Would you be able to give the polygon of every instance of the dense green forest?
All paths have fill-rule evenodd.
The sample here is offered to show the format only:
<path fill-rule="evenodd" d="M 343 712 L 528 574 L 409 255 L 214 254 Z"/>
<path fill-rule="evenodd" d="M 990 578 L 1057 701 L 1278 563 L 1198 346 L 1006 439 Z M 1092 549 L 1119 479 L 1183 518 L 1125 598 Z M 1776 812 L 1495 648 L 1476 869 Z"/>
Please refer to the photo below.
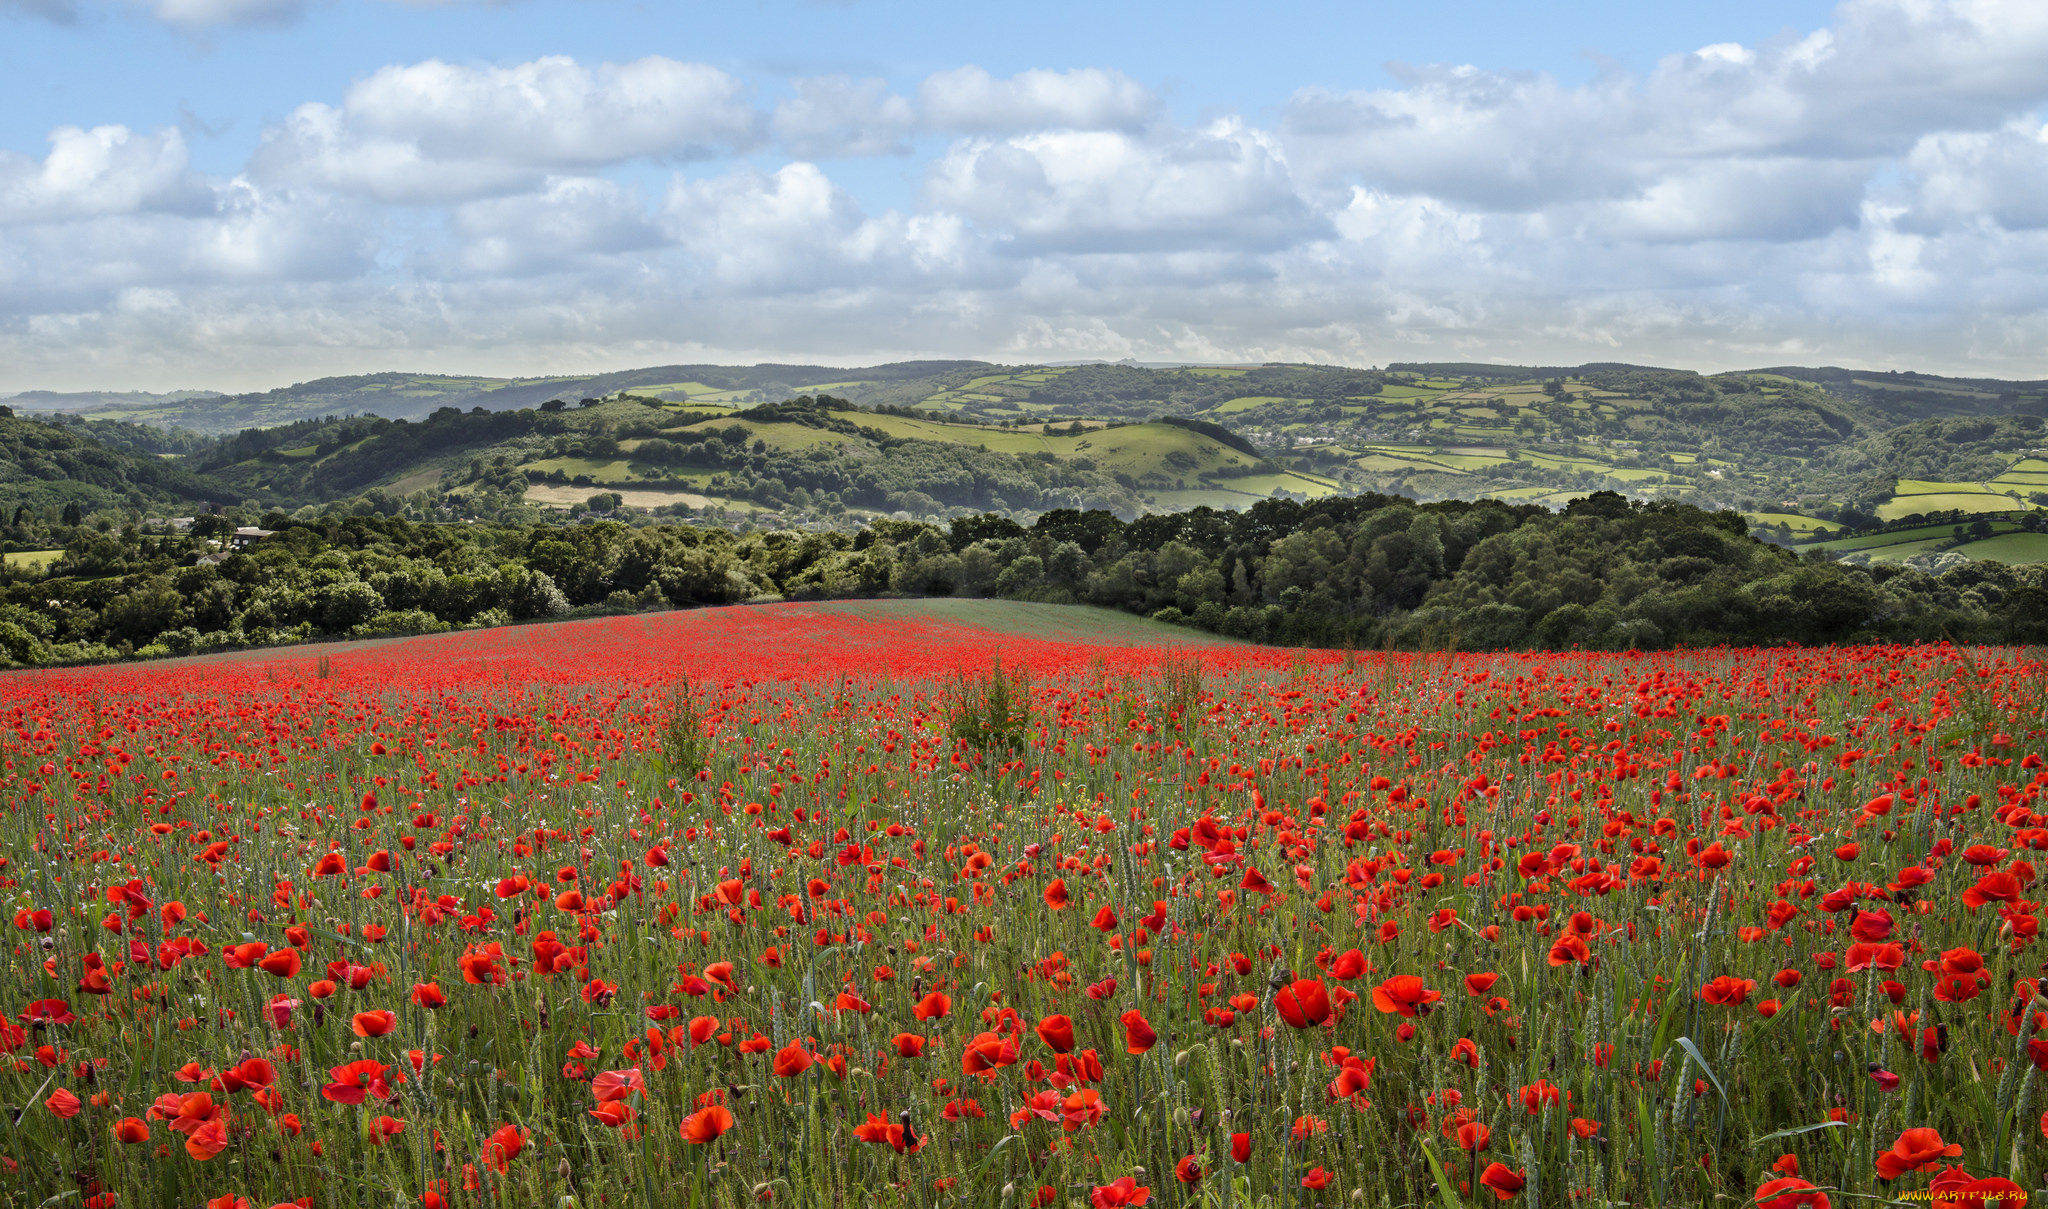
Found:
<path fill-rule="evenodd" d="M 1028 527 L 1000 514 L 957 517 L 947 524 L 884 519 L 855 532 L 773 532 L 609 519 L 575 526 L 422 523 L 378 515 L 262 519 L 271 532 L 237 553 L 212 550 L 229 518 L 208 515 L 182 535 L 21 519 L 7 536 L 23 542 L 62 542 L 63 556 L 41 570 L 10 566 L 0 587 L 0 651 L 14 665 L 180 654 L 330 637 L 421 633 L 575 615 L 782 599 L 961 595 L 1096 604 L 1259 642 L 1369 648 L 1658 648 L 1676 645 L 1894 640 L 2048 641 L 2048 595 L 2041 569 L 1970 560 L 1938 576 L 1898 566 L 1852 567 L 1754 540 L 1741 516 L 1597 493 L 1557 511 L 1496 501 L 1427 503 L 1381 496 L 1266 502 L 1236 513 L 1202 509 L 1123 520 L 1104 510 L 1050 509 Z"/>

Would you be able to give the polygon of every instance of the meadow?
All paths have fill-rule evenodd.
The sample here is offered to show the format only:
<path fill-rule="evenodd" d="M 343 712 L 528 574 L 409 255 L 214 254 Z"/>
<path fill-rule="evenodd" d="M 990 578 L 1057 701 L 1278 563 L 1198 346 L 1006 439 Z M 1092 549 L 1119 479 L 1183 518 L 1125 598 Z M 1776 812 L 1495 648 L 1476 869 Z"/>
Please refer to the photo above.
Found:
<path fill-rule="evenodd" d="M 2039 985 L 2045 670 L 2037 651 L 1941 646 L 1470 655 L 1275 650 L 1086 610 L 995 602 L 884 602 L 695 610 L 0 678 L 7 799 L 0 848 L 15 954 L 1 971 L 0 1201 L 10 1206 L 1026 1206 L 1844 1206 L 1867 1203 L 2013 1204 L 2048 1171 L 2048 1002 Z"/>

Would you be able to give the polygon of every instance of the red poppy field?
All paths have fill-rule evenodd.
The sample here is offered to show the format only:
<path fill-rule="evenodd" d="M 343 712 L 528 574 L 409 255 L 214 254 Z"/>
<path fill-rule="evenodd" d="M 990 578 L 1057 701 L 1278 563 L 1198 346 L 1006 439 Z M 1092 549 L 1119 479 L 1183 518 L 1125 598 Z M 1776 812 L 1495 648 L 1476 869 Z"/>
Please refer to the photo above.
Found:
<path fill-rule="evenodd" d="M 1163 642 L 1132 624 L 1088 637 L 1041 607 L 780 606 L 654 615 L 221 659 L 0 677 L 7 799 L 0 853 L 14 951 L 1 979 L 0 1200 L 11 1206 L 1127 1206 L 1848 1206 L 1872 1201 L 2013 1207 L 2048 1173 L 2048 1020 L 2036 870 L 2048 845 L 2044 667 L 2027 652 L 1933 647 L 1599 655 L 1370 655 Z"/>

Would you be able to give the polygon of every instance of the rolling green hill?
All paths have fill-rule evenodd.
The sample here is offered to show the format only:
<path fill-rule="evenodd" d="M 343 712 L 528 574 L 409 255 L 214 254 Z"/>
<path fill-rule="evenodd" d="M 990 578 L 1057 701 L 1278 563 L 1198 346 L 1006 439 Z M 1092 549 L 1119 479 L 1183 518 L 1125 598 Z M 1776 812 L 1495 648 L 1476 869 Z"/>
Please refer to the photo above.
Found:
<path fill-rule="evenodd" d="M 536 407 L 553 398 L 572 402 L 629 390 L 659 398 L 741 406 L 776 401 L 806 390 L 861 389 L 863 397 L 884 403 L 897 401 L 899 384 L 912 383 L 906 397 L 922 397 L 954 380 L 971 378 L 983 363 L 929 361 L 885 365 L 857 371 L 823 367 L 763 364 L 751 367 L 669 366 L 597 374 L 526 378 L 498 378 L 468 375 L 389 373 L 325 378 L 258 393 L 226 395 L 197 391 L 158 395 L 89 392 L 68 395 L 36 390 L 10 400 L 19 411 L 182 427 L 214 435 L 250 428 L 268 428 L 310 419 L 371 415 L 389 419 L 421 419 L 444 407 L 501 411 Z"/>
<path fill-rule="evenodd" d="M 213 479 L 246 496 L 298 508 L 360 496 L 380 510 L 397 501 L 452 503 L 469 515 L 490 515 L 520 504 L 568 508 L 610 492 L 635 509 L 756 514 L 796 511 L 821 518 L 896 513 L 935 515 L 958 509 L 1035 512 L 1054 507 L 1102 508 L 1124 516 L 1201 502 L 1241 507 L 1284 493 L 1305 499 L 1340 493 L 1341 483 L 1267 461 L 1235 434 L 1197 421 L 1083 424 L 1029 429 L 857 409 L 843 400 L 810 396 L 741 410 L 632 393 L 581 406 L 500 411 L 440 409 L 419 422 L 368 417 L 299 423 L 236 435 L 195 460 Z"/>
<path fill-rule="evenodd" d="M 1555 507 L 1598 490 L 1743 512 L 1770 541 L 1821 544 L 1843 526 L 1895 532 L 1988 519 L 2020 529 L 2048 498 L 2048 383 L 1788 367 L 1712 375 L 1608 362 L 1571 367 L 1409 362 L 1376 369 L 1281 364 L 1163 367 L 1116 365 L 1003 366 L 971 361 L 923 361 L 869 367 L 685 365 L 534 379 L 391 373 L 318 380 L 253 395 L 24 394 L 19 403 L 69 407 L 67 430 L 126 455 L 151 457 L 196 476 L 166 498 L 222 497 L 290 510 L 332 506 L 425 516 L 494 516 L 508 509 L 573 510 L 593 500 L 763 524 L 837 524 L 876 514 L 940 515 L 986 508 L 1026 514 L 1057 506 L 1100 507 L 1124 515 L 1378 491 L 1424 501 L 1487 498 Z M 829 399 L 824 407 L 785 409 L 790 400 Z"/>
<path fill-rule="evenodd" d="M 162 456 L 113 448 L 95 439 L 79 426 L 50 424 L 12 416 L 0 416 L 0 505 L 8 519 L 23 511 L 60 513 L 70 504 L 85 512 L 117 509 L 195 510 L 211 504 L 233 504 L 241 499 L 221 483 Z"/>

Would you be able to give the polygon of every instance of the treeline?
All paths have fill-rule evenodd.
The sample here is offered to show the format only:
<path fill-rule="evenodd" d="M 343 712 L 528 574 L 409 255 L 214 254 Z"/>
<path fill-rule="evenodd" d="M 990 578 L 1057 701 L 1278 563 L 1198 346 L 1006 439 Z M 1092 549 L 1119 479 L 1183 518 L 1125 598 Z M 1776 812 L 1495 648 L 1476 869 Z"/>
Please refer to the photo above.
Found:
<path fill-rule="evenodd" d="M 86 511 L 167 504 L 195 507 L 235 503 L 235 496 L 221 485 L 141 448 L 146 430 L 134 425 L 48 423 L 14 417 L 9 409 L 0 406 L 0 498 L 11 512 L 73 506 Z M 130 449 L 115 448 L 103 442 L 107 439 L 132 442 Z"/>
<path fill-rule="evenodd" d="M 0 589 L 0 652 L 15 665 L 177 654 L 336 636 L 385 636 L 604 612 L 727 604 L 762 599 L 966 595 L 1101 605 L 1259 642 L 1328 646 L 1493 649 L 1853 642 L 1863 640 L 2048 642 L 2048 597 L 2041 570 L 1976 561 L 1937 577 L 1898 567 L 1856 568 L 1795 555 L 1749 537 L 1740 516 L 1665 503 L 1642 505 L 1602 492 L 1555 512 L 1494 502 L 1420 504 L 1383 496 L 1260 504 L 1239 514 L 1199 510 L 1122 521 L 1107 511 L 1051 510 L 1029 527 L 989 514 L 938 524 L 885 520 L 854 533 L 736 533 L 725 529 L 601 522 L 573 527 L 421 524 L 373 515 L 295 523 L 274 515 L 278 531 L 242 553 L 211 553 L 209 536 L 148 536 L 132 531 L 82 533 L 46 573 L 11 569 Z"/>

